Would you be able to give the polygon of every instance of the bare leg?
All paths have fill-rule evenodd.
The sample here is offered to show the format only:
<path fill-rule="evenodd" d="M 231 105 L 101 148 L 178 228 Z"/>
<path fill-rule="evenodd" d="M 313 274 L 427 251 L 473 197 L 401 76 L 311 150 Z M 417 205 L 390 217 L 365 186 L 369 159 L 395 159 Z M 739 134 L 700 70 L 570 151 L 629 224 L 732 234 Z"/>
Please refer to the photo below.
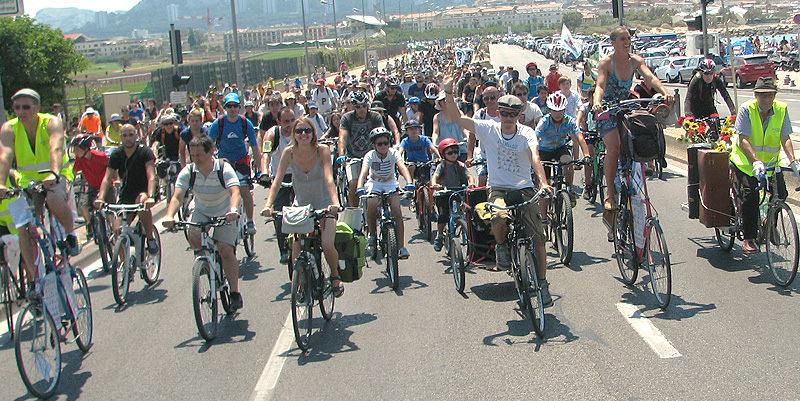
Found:
<path fill-rule="evenodd" d="M 614 184 L 617 171 L 620 143 L 618 131 L 619 130 L 615 129 L 603 137 L 606 147 L 606 153 L 604 165 L 604 173 L 607 186 L 606 197 L 604 200 L 604 207 L 613 209 L 616 208 L 616 189 Z"/>

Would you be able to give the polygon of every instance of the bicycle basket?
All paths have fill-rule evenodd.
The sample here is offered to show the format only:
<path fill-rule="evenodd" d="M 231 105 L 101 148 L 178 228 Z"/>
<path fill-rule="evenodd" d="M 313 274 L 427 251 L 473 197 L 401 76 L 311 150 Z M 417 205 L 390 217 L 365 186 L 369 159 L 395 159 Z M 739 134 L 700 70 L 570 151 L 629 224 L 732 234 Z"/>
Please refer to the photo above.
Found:
<path fill-rule="evenodd" d="M 283 233 L 307 234 L 314 230 L 314 219 L 312 218 L 313 208 L 310 204 L 306 206 L 292 207 L 283 207 L 282 229 Z"/>

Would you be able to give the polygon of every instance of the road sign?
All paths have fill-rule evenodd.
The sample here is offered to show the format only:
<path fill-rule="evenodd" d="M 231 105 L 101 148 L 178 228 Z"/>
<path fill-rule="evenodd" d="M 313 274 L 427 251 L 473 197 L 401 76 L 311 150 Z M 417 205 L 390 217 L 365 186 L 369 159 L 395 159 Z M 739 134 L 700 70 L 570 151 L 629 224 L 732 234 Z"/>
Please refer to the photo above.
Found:
<path fill-rule="evenodd" d="M 14 16 L 18 16 L 22 15 L 24 11 L 23 6 L 23 0 L 0 0 L 0 16 L 7 16 L 9 17 Z"/>
<path fill-rule="evenodd" d="M 170 94 L 170 102 L 174 105 L 182 105 L 187 103 L 187 99 L 188 92 L 186 91 L 171 91 Z"/>
<path fill-rule="evenodd" d="M 795 14 L 793 18 L 793 22 L 796 24 L 800 24 L 800 14 Z"/>

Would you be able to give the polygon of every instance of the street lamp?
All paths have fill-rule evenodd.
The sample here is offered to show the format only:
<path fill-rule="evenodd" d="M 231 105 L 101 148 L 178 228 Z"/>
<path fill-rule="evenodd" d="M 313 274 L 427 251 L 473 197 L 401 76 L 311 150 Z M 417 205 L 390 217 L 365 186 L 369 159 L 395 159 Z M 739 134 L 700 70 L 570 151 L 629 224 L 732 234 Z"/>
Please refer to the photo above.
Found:
<path fill-rule="evenodd" d="M 338 71 L 340 64 L 340 54 L 338 34 L 335 0 L 331 0 L 331 4 L 324 0 L 320 0 L 320 3 L 324 5 L 331 5 L 333 9 L 333 19 L 335 39 L 336 55 L 336 65 L 335 67 Z"/>
<path fill-rule="evenodd" d="M 231 9 L 232 25 L 234 50 L 235 54 L 234 65 L 235 77 L 238 87 L 244 87 L 244 83 L 242 79 L 241 72 L 241 66 L 237 25 L 236 16 L 235 0 L 230 0 Z"/>
<path fill-rule="evenodd" d="M 368 68 L 367 47 L 367 25 L 365 20 L 364 1 L 365 0 L 361 0 L 362 4 L 362 9 L 360 10 L 357 8 L 353 8 L 354 13 L 355 12 L 361 12 L 362 18 L 362 22 L 364 26 L 364 68 L 366 69 Z"/>
<path fill-rule="evenodd" d="M 305 68 L 307 76 L 307 80 L 306 83 L 308 89 L 310 86 L 311 75 L 309 67 L 308 45 L 307 42 L 307 28 L 305 14 L 305 9 L 304 4 L 305 0 L 300 0 L 301 4 L 301 8 L 303 27 L 304 50 Z"/>

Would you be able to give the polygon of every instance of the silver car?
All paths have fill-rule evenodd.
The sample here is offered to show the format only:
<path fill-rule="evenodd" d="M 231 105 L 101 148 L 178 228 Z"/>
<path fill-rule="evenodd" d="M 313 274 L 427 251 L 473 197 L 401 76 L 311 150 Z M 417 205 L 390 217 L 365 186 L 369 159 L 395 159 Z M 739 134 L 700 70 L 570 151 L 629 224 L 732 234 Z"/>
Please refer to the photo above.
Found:
<path fill-rule="evenodd" d="M 682 83 L 689 83 L 697 68 L 700 61 L 707 57 L 700 55 L 698 56 L 692 56 L 688 58 L 679 72 L 680 74 L 679 81 Z M 724 63 L 721 57 L 714 55 L 713 59 L 716 65 L 715 71 L 718 75 L 724 66 Z"/>
<path fill-rule="evenodd" d="M 674 57 L 670 57 L 663 59 L 659 65 L 655 68 L 654 73 L 662 82 L 678 82 L 680 78 L 680 70 L 688 59 L 688 57 L 682 56 L 676 56 Z"/>

